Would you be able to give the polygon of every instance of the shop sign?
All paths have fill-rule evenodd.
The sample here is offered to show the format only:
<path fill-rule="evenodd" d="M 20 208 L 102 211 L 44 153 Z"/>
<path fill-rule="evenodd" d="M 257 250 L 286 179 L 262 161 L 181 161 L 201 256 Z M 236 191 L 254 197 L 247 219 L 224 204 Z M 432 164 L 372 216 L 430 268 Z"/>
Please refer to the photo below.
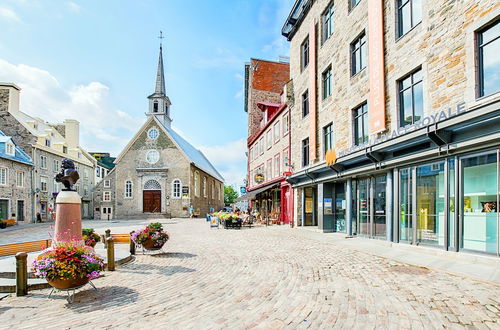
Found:
<path fill-rule="evenodd" d="M 351 146 L 349 149 L 338 152 L 337 157 L 343 157 L 357 151 L 362 150 L 368 147 L 376 145 L 393 139 L 424 127 L 426 127 L 445 120 L 454 117 L 467 111 L 466 104 L 465 102 L 460 102 L 462 103 L 457 104 L 454 110 L 451 106 L 447 109 L 425 117 L 420 121 L 414 124 L 399 128 L 389 133 L 378 136 L 374 138 L 370 138 L 369 142 L 359 146 L 355 145 Z"/>
<path fill-rule="evenodd" d="M 332 149 L 328 151 L 327 152 L 325 155 L 326 165 L 329 166 L 335 165 L 337 159 L 336 152 L 334 149 Z"/>
<path fill-rule="evenodd" d="M 247 191 L 246 192 L 246 187 L 240 187 L 240 192 L 241 194 L 245 194 Z"/>
<path fill-rule="evenodd" d="M 327 214 L 329 215 L 333 214 L 332 205 L 332 198 L 324 198 L 324 214 L 327 215 Z"/>
<path fill-rule="evenodd" d="M 259 184 L 263 182 L 264 182 L 264 175 L 262 173 L 258 173 L 256 174 L 255 174 L 254 178 L 255 182 Z"/>
<path fill-rule="evenodd" d="M 189 186 L 183 186 L 182 189 L 182 194 L 189 194 Z"/>

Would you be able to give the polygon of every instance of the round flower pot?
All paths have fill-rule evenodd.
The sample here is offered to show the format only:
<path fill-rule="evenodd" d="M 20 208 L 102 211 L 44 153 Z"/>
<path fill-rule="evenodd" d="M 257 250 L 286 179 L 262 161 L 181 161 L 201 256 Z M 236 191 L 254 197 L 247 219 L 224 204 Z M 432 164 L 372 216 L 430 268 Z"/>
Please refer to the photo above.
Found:
<path fill-rule="evenodd" d="M 158 250 L 162 248 L 164 244 L 158 245 L 155 246 L 155 241 L 151 240 L 148 240 L 144 242 L 143 241 L 142 245 L 144 249 L 149 250 Z"/>
<path fill-rule="evenodd" d="M 81 277 L 83 278 L 67 279 L 53 279 L 51 280 L 47 279 L 47 282 L 53 287 L 57 289 L 64 290 L 66 290 L 79 287 L 84 285 L 88 283 L 90 279 L 86 277 Z"/>

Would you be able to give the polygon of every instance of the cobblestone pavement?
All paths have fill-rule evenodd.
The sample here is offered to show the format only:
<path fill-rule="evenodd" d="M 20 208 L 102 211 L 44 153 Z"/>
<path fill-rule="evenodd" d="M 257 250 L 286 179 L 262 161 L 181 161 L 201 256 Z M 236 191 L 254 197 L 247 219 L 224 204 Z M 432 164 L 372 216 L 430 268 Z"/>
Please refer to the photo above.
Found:
<path fill-rule="evenodd" d="M 496 285 L 407 265 L 335 245 L 310 239 L 293 229 L 257 228 L 238 230 L 210 229 L 203 220 L 179 220 L 170 222 L 165 226 L 172 238 L 161 253 L 136 256 L 135 260 L 95 281 L 98 291 L 86 288 L 76 293 L 74 304 L 68 304 L 61 292 L 52 300 L 47 299 L 48 290 L 36 291 L 25 297 L 9 297 L 0 301 L 0 328 L 151 328 L 155 326 L 169 329 L 242 328 L 381 328 L 398 329 L 461 328 L 498 329 L 500 316 L 500 287 Z"/>

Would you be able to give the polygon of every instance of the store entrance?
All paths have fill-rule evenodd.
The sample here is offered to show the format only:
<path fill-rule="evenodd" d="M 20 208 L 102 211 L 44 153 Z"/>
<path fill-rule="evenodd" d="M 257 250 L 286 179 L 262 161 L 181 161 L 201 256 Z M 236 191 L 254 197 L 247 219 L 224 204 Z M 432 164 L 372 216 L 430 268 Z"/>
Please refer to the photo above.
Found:
<path fill-rule="evenodd" d="M 387 183 L 385 174 L 379 176 L 368 178 L 358 179 L 355 185 L 356 189 L 356 217 L 355 221 L 357 225 L 356 232 L 358 235 L 372 238 L 377 238 L 386 239 L 386 189 Z"/>
<path fill-rule="evenodd" d="M 306 187 L 308 188 L 304 188 L 304 212 L 303 225 L 306 226 L 317 226 L 315 207 L 316 193 L 316 188 L 310 187 Z"/>

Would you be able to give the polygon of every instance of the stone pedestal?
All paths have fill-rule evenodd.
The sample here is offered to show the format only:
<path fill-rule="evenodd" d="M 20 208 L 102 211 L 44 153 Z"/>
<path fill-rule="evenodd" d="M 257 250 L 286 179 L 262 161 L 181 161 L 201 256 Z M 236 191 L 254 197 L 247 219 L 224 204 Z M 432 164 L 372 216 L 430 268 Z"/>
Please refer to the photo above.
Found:
<path fill-rule="evenodd" d="M 56 217 L 53 244 L 71 242 L 76 245 L 84 245 L 82 238 L 81 206 L 81 198 L 76 191 L 61 191 L 56 198 Z"/>

